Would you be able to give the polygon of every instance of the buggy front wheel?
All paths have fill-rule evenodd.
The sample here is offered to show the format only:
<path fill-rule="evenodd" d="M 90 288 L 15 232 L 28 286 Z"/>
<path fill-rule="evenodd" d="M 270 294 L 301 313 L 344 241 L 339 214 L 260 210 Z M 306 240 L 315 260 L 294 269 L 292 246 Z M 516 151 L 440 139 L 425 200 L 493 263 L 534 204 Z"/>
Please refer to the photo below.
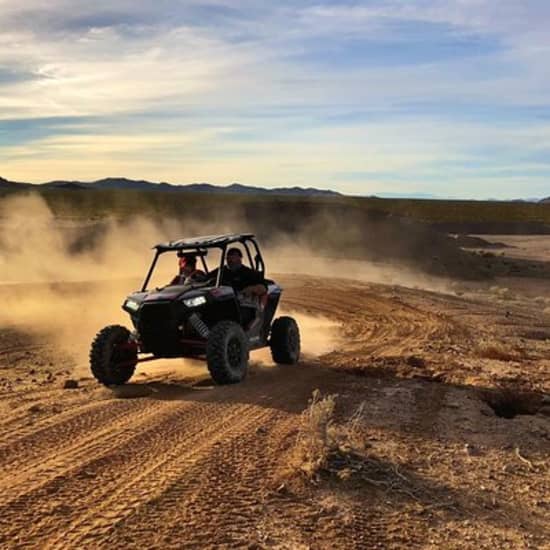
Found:
<path fill-rule="evenodd" d="M 246 335 L 240 325 L 232 321 L 223 321 L 216 324 L 210 332 L 207 343 L 206 352 L 207 365 L 210 373 L 214 381 L 218 384 L 230 384 L 239 382 L 245 378 L 247 372 L 249 353 L 248 343 Z"/>
<path fill-rule="evenodd" d="M 134 373 L 138 357 L 138 352 L 137 345 L 130 340 L 130 333 L 128 329 L 119 325 L 110 325 L 98 332 L 92 344 L 90 352 L 90 365 L 92 373 L 99 382 L 107 386 L 124 384 L 131 378 Z"/>

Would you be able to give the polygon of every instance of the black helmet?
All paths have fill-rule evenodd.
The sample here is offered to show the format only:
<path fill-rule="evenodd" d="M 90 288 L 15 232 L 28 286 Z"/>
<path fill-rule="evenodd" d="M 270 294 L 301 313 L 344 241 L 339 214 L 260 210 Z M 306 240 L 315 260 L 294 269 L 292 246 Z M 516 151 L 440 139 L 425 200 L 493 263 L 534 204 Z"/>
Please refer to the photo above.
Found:
<path fill-rule="evenodd" d="M 234 247 L 227 249 L 227 255 L 231 255 L 236 254 L 240 256 L 242 259 L 243 255 L 242 252 L 239 248 L 235 247 Z"/>

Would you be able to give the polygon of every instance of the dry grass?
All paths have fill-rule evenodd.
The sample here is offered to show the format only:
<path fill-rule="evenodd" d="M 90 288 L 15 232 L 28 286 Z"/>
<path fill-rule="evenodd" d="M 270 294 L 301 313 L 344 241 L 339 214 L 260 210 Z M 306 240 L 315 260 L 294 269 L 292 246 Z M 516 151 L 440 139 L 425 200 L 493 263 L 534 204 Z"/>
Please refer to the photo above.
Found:
<path fill-rule="evenodd" d="M 365 408 L 364 402 L 357 408 L 353 415 L 343 422 L 337 424 L 334 419 L 337 395 L 322 396 L 319 390 L 315 390 L 307 408 L 302 414 L 301 424 L 294 455 L 293 472 L 297 471 L 314 483 L 318 482 L 323 474 L 339 480 L 370 485 L 384 494 L 389 499 L 391 493 L 398 493 L 435 508 L 454 508 L 453 504 L 441 500 L 440 495 L 435 495 L 417 479 L 408 472 L 401 470 L 400 465 L 392 460 L 382 459 L 367 452 L 368 444 L 360 428 Z"/>
<path fill-rule="evenodd" d="M 336 395 L 322 396 L 320 390 L 315 390 L 307 408 L 302 414 L 294 457 L 297 468 L 310 479 L 321 472 L 329 469 L 330 459 L 336 454 L 341 455 L 356 452 L 364 447 L 364 441 L 359 432 L 359 426 L 364 410 L 364 404 L 361 404 L 355 412 L 347 421 L 337 424 L 334 419 L 334 413 L 336 405 Z"/>
<path fill-rule="evenodd" d="M 521 361 L 527 358 L 526 353 L 520 349 L 511 349 L 499 342 L 492 342 L 485 341 L 478 343 L 476 349 L 476 356 L 486 359 L 490 359 L 502 361 Z"/>
<path fill-rule="evenodd" d="M 496 286 L 492 286 L 489 290 L 497 299 L 504 300 L 513 300 L 514 296 L 510 289 L 503 287 Z"/>

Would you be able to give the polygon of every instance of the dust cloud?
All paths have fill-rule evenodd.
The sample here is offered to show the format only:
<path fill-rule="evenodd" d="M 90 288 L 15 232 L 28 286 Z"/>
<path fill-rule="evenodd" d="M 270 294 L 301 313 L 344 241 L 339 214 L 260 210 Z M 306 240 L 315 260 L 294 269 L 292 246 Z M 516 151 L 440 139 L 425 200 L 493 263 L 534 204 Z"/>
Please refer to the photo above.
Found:
<path fill-rule="evenodd" d="M 407 266 L 390 262 L 378 262 L 363 260 L 346 259 L 341 257 L 317 256 L 310 251 L 298 245 L 269 247 L 266 255 L 270 261 L 265 262 L 274 266 L 276 274 L 293 275 L 310 275 L 332 279 L 350 279 L 365 282 L 402 286 L 440 292 L 449 292 L 453 290 L 449 281 L 422 273 Z"/>
<path fill-rule="evenodd" d="M 171 219 L 160 221 L 143 217 L 126 220 L 105 219 L 99 225 L 92 221 L 56 218 L 43 199 L 35 195 L 25 195 L 1 200 L 0 209 L 0 294 L 2 301 L 0 324 L 20 326 L 29 331 L 47 335 L 61 349 L 73 357 L 78 366 L 86 365 L 90 343 L 97 331 L 107 324 L 130 324 L 120 305 L 127 294 L 139 288 L 152 258 L 150 247 L 159 242 L 181 237 L 234 231 L 243 229 L 242 216 L 234 215 L 233 220 L 189 222 Z M 283 274 L 307 274 L 326 277 L 346 277 L 375 282 L 434 287 L 434 280 L 397 267 L 387 266 L 356 260 L 324 258 L 309 246 L 307 236 L 298 235 L 292 239 L 276 239 L 263 249 L 268 271 Z M 303 333 L 304 353 L 317 355 L 333 350 L 337 343 L 334 323 L 325 319 L 296 314 Z M 175 262 L 167 267 L 166 278 L 176 267 Z"/>
<path fill-rule="evenodd" d="M 312 356 L 316 356 L 324 354 L 334 350 L 340 343 L 338 324 L 331 320 L 324 317 L 308 315 L 294 311 L 287 312 L 283 310 L 281 313 L 285 315 L 290 315 L 295 318 L 300 328 L 301 334 L 301 347 L 304 354 Z"/>

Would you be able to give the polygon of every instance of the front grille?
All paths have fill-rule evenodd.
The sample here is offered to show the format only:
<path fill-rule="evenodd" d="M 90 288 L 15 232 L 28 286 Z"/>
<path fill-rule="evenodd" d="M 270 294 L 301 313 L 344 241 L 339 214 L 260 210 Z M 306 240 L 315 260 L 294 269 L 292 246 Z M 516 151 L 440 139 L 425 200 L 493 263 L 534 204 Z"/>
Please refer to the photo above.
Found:
<path fill-rule="evenodd" d="M 178 341 L 177 320 L 175 316 L 174 307 L 174 303 L 151 303 L 149 304 L 143 304 L 140 310 L 140 316 L 138 325 L 138 329 L 145 348 L 156 355 L 163 355 L 164 352 L 173 353 L 173 348 L 178 346 Z"/>
<path fill-rule="evenodd" d="M 168 303 L 153 303 L 149 304 L 143 304 L 140 311 L 140 327 L 141 331 L 146 330 L 152 330 L 154 331 L 165 328 L 173 323 L 174 321 L 173 317 L 172 304 Z"/>

